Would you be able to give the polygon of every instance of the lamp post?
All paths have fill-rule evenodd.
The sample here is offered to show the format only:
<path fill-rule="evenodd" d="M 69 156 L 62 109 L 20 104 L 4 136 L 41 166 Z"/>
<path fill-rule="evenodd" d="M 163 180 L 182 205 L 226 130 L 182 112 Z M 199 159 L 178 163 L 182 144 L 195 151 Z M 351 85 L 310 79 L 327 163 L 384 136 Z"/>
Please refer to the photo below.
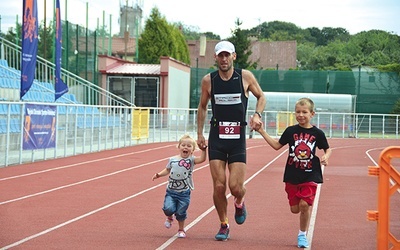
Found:
<path fill-rule="evenodd" d="M 199 86 L 198 81 L 198 56 L 196 59 L 196 100 L 198 100 L 198 90 Z"/>

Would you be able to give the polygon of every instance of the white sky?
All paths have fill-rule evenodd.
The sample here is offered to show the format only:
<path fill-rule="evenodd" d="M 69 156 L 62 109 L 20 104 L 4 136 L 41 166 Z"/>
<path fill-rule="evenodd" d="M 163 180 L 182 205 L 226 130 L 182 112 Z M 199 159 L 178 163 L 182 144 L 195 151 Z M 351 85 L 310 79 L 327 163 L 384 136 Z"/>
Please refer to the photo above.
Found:
<path fill-rule="evenodd" d="M 352 34 L 373 29 L 378 29 L 400 35 L 400 0 L 302 0 L 281 0 L 277 1 L 255 0 L 249 2 L 234 0 L 227 1 L 211 0 L 128 0 L 128 6 L 139 3 L 144 11 L 144 21 L 148 18 L 152 8 L 157 6 L 161 14 L 170 22 L 181 22 L 189 26 L 198 27 L 200 32 L 212 32 L 218 35 L 223 39 L 231 36 L 231 30 L 235 28 L 235 21 L 238 17 L 242 22 L 241 29 L 247 29 L 252 28 L 263 22 L 278 21 L 291 22 L 303 29 L 310 27 L 316 27 L 320 29 L 324 27 L 344 28 Z M 111 14 L 112 20 L 112 34 L 119 33 L 118 19 L 120 3 L 126 5 L 127 0 L 60 0 L 61 10 L 61 17 L 64 21 L 66 15 L 70 22 L 86 26 L 86 6 L 88 2 L 88 20 L 89 28 L 94 29 L 99 21 L 100 26 L 103 22 L 103 10 L 105 14 L 105 25 L 109 26 Z M 1 0 L 0 9 L 1 20 L 0 27 L 2 32 L 6 32 L 10 27 L 15 25 L 17 14 L 21 23 L 22 9 L 23 0 Z M 53 0 L 38 0 L 38 13 L 40 21 L 44 19 L 44 13 L 46 8 L 46 21 L 53 20 Z M 66 1 L 68 6 L 66 14 L 65 9 Z"/>

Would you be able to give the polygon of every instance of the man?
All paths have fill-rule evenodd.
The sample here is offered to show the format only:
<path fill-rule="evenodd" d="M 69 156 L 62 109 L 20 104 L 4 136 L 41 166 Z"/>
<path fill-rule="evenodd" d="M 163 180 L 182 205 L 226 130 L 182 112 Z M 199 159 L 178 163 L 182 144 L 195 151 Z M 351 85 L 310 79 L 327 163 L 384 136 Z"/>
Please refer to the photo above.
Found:
<path fill-rule="evenodd" d="M 198 130 L 197 129 L 198 138 L 197 143 L 200 148 L 206 147 L 205 139 L 203 133 L 204 124 L 207 113 L 207 108 L 209 100 L 211 100 L 212 116 L 210 123 L 210 131 L 208 141 L 210 169 L 213 181 L 213 199 L 221 224 L 220 231 L 215 235 L 216 240 L 226 241 L 229 237 L 229 227 L 227 213 L 227 200 L 226 196 L 227 182 L 231 193 L 234 197 L 235 215 L 235 220 L 237 224 L 241 224 L 245 221 L 247 214 L 246 208 L 244 202 L 244 198 L 246 191 L 244 184 L 246 171 L 246 140 L 245 135 L 247 104 L 250 90 L 257 99 L 256 110 L 250 121 L 251 129 L 258 130 L 262 125 L 261 115 L 264 109 L 266 102 L 264 94 L 253 74 L 247 70 L 233 68 L 233 62 L 236 58 L 235 48 L 233 44 L 228 41 L 221 41 L 215 47 L 215 53 L 214 57 L 218 66 L 218 70 L 208 74 L 203 77 L 202 82 L 200 102 L 198 108 L 197 120 Z M 226 164 L 230 174 L 226 177 Z"/>

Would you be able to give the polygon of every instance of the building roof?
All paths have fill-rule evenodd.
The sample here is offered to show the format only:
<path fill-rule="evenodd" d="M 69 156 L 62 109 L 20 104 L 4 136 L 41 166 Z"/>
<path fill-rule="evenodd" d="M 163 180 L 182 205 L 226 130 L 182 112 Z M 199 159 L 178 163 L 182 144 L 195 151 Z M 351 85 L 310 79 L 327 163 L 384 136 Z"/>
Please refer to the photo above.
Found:
<path fill-rule="evenodd" d="M 160 75 L 161 70 L 161 66 L 157 64 L 131 64 L 127 63 L 108 69 L 105 74 L 121 74 L 140 75 Z"/>

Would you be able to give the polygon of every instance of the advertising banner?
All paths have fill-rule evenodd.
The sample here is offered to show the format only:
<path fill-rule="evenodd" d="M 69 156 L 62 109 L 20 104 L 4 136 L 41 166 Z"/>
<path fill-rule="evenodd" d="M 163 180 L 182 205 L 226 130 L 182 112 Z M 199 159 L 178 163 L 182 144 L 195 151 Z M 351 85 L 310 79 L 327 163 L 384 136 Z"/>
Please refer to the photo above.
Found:
<path fill-rule="evenodd" d="M 22 44 L 21 77 L 20 100 L 25 95 L 32 85 L 35 77 L 36 63 L 37 52 L 38 44 L 38 21 L 37 4 L 36 0 L 23 0 L 23 13 L 22 36 Z"/>
<path fill-rule="evenodd" d="M 55 50 L 55 64 L 56 68 L 55 69 L 55 100 L 56 100 L 64 94 L 68 92 L 68 86 L 62 81 L 61 76 L 61 72 L 62 40 L 62 31 L 61 18 L 60 5 L 59 0 L 56 0 L 56 29 Z"/>
<path fill-rule="evenodd" d="M 56 106 L 51 105 L 27 104 L 25 106 L 25 112 L 23 140 L 23 149 L 26 150 L 53 148 L 55 147 L 56 133 Z"/>

